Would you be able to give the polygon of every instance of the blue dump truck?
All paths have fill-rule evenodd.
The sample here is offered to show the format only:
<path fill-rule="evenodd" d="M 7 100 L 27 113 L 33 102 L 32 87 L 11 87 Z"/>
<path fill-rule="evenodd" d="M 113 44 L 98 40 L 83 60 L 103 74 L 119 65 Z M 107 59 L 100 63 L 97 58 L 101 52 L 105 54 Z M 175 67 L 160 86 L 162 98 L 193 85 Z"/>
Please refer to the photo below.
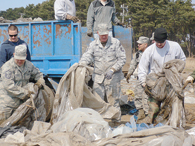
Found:
<path fill-rule="evenodd" d="M 18 36 L 28 44 L 31 55 L 32 62 L 35 66 L 39 68 L 42 73 L 46 76 L 53 78 L 61 78 L 71 66 L 75 63 L 79 61 L 82 55 L 85 51 L 90 42 L 93 41 L 93 38 L 88 37 L 86 31 L 87 33 L 87 27 L 81 27 L 80 23 L 74 23 L 69 20 L 65 21 L 52 21 L 32 22 L 12 23 L 17 26 L 19 31 Z M 125 28 L 118 26 L 113 26 L 113 35 L 120 40 L 126 51 L 127 61 L 123 69 L 124 72 L 127 72 L 131 60 L 132 52 L 132 35 L 133 33 L 132 28 Z M 8 33 L 8 29 L 9 23 L 0 23 L 0 44 L 9 38 Z"/>

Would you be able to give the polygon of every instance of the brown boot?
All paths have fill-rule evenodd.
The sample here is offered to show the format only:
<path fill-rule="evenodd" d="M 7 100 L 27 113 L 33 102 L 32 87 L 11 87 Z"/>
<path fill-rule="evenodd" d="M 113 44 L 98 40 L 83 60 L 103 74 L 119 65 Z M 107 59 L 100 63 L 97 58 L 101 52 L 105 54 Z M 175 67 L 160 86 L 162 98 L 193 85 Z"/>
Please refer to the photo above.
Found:
<path fill-rule="evenodd" d="M 148 124 L 152 124 L 152 118 L 151 118 L 148 116 L 143 119 L 138 121 L 138 119 L 136 123 L 139 124 L 144 123 Z"/>
<path fill-rule="evenodd" d="M 139 109 L 137 117 L 138 117 L 137 121 L 145 118 L 145 114 L 143 109 Z"/>

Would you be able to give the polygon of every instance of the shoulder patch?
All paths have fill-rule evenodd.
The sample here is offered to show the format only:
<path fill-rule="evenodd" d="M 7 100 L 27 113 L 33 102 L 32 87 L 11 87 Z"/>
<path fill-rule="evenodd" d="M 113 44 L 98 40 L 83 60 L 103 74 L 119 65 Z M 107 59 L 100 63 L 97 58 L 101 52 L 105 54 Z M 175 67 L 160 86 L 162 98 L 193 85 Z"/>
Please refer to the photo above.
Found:
<path fill-rule="evenodd" d="M 5 77 L 8 79 L 10 79 L 12 75 L 12 72 L 9 70 L 5 72 Z"/>

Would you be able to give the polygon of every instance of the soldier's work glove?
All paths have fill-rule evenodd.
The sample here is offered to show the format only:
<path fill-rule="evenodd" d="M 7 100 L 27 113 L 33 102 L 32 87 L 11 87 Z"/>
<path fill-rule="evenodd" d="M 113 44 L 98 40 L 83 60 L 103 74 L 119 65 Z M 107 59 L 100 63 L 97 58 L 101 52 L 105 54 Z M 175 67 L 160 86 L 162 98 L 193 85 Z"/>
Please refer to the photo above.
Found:
<path fill-rule="evenodd" d="M 185 79 L 184 87 L 183 85 L 182 89 L 186 89 L 185 88 L 188 84 L 189 83 L 193 84 L 194 78 L 192 76 L 188 76 L 186 80 Z"/>
<path fill-rule="evenodd" d="M 72 20 L 74 23 L 81 21 L 78 19 L 78 17 L 67 14 L 66 19 Z"/>
<path fill-rule="evenodd" d="M 125 25 L 126 24 L 120 22 L 117 24 L 124 27 Z"/>
<path fill-rule="evenodd" d="M 109 81 L 112 77 L 114 72 L 111 68 L 110 70 L 106 72 L 105 76 Z"/>
<path fill-rule="evenodd" d="M 45 80 L 41 78 L 34 84 L 37 85 L 40 90 L 45 84 Z"/>
<path fill-rule="evenodd" d="M 132 74 L 127 74 L 126 79 L 127 83 L 129 83 L 129 79 L 131 75 Z"/>
<path fill-rule="evenodd" d="M 93 33 L 91 32 L 90 32 L 86 34 L 90 37 L 93 37 Z"/>

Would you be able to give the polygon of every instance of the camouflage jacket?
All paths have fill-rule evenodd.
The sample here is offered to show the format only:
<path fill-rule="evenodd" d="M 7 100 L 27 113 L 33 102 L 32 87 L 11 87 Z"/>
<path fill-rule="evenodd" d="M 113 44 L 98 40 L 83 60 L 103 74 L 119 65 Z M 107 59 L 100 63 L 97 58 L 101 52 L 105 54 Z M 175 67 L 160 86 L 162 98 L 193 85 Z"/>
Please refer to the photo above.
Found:
<path fill-rule="evenodd" d="M 126 61 L 126 56 L 125 51 L 123 47 L 118 39 L 112 37 L 108 37 L 108 40 L 105 47 L 103 47 L 99 39 L 97 39 L 91 42 L 87 50 L 83 55 L 80 61 L 80 63 L 88 64 L 93 63 L 94 65 L 94 71 L 92 76 L 93 80 L 93 81 L 97 81 L 98 83 L 102 83 L 103 79 L 104 81 L 104 76 L 107 71 L 112 68 L 116 71 L 115 72 L 114 74 L 118 74 L 122 75 L 122 68 Z"/>
<path fill-rule="evenodd" d="M 141 57 L 143 53 L 144 52 L 138 51 L 137 51 L 134 57 L 131 61 L 129 71 L 128 69 L 128 74 L 132 75 L 135 70 L 137 67 L 140 61 Z"/>
<path fill-rule="evenodd" d="M 14 61 L 14 58 L 12 58 L 4 64 L 1 69 L 2 69 L 1 77 L 2 81 L 0 82 L 1 86 L 0 87 L 1 87 L 0 91 L 1 91 L 0 95 L 8 95 L 11 97 L 15 97 L 21 99 L 23 99 L 28 93 L 28 91 L 26 89 L 22 88 L 24 85 L 28 84 L 30 79 L 35 79 L 33 80 L 37 81 L 41 78 L 43 78 L 43 74 L 39 71 L 39 69 L 34 66 L 31 62 L 27 60 L 25 61 L 23 70 L 22 70 L 18 67 Z"/>

